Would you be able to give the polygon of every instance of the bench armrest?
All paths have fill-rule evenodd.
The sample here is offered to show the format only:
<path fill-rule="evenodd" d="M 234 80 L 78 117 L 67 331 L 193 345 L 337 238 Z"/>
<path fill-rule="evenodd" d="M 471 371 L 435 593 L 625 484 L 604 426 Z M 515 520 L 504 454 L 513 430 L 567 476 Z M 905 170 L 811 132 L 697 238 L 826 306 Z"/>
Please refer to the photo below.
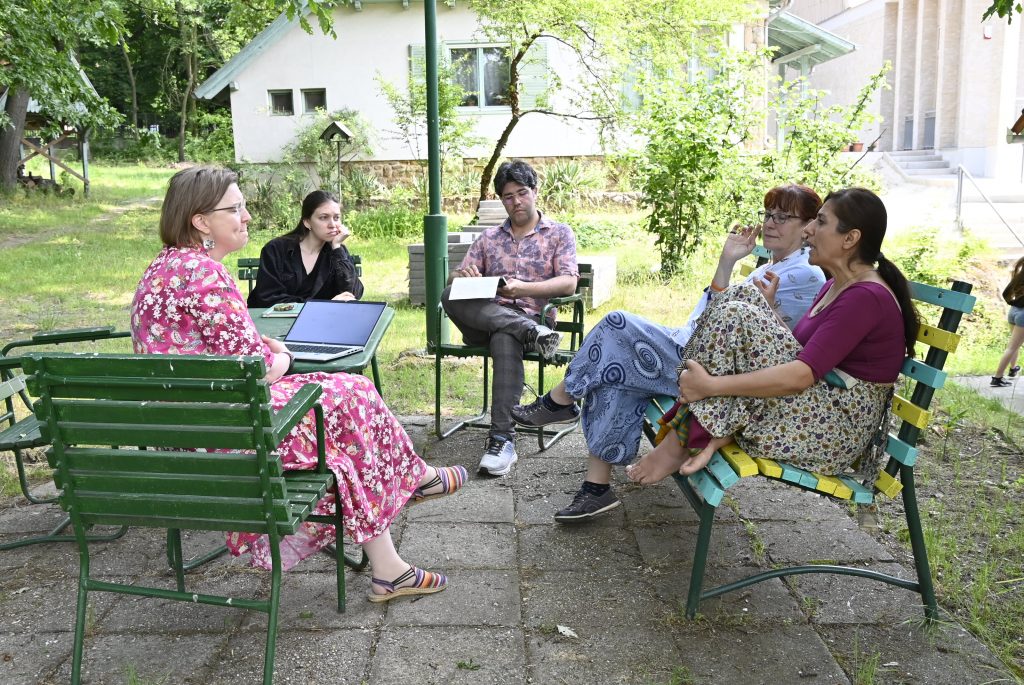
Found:
<path fill-rule="evenodd" d="M 316 405 L 323 391 L 321 385 L 310 383 L 301 387 L 289 401 L 286 405 L 274 414 L 270 431 L 270 436 L 275 447 L 280 443 L 291 429 Z"/>

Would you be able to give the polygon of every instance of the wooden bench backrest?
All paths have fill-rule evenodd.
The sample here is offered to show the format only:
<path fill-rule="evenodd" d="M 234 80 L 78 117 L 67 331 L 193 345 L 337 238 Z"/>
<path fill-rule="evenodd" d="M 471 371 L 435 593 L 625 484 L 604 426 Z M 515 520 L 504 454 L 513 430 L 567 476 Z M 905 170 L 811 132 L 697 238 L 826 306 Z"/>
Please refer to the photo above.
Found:
<path fill-rule="evenodd" d="M 47 456 L 61 494 L 61 506 L 83 523 L 254 532 L 268 532 L 271 525 L 281 534 L 293 533 L 299 523 L 289 504 L 288 491 L 278 459 L 269 457 L 275 448 L 270 432 L 273 414 L 263 358 L 156 355 L 32 354 L 26 356 L 24 366 L 30 390 L 39 398 L 34 407 L 50 446 Z"/>

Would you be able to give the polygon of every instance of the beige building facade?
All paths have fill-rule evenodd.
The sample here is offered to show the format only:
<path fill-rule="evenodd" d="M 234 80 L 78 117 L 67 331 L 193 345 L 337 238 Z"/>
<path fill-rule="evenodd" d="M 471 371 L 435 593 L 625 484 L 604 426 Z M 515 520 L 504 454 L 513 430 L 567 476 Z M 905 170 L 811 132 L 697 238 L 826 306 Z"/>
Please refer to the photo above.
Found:
<path fill-rule="evenodd" d="M 980 20 L 990 0 L 793 0 L 788 11 L 858 45 L 854 52 L 816 67 L 810 77 L 810 86 L 830 91 L 833 102 L 851 103 L 868 78 L 887 62 L 893 66 L 887 77 L 890 88 L 877 96 L 871 107 L 881 120 L 861 134 L 866 145 L 876 140 L 879 151 L 933 150 L 954 167 L 960 163 L 975 176 L 1014 178 L 1021 177 L 1023 144 L 1007 142 L 1007 131 L 1024 108 L 1024 40 L 1019 21 L 1009 24 L 1000 19 Z"/>

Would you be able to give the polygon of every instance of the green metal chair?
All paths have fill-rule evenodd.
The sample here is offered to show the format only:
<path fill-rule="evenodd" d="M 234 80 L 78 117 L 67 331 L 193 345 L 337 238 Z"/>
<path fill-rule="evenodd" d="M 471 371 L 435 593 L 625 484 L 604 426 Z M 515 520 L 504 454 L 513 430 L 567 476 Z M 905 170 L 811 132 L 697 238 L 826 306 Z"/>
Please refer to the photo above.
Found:
<path fill-rule="evenodd" d="M 490 424 L 484 421 L 489 415 L 490 368 L 490 356 L 488 347 L 446 343 L 435 345 L 435 431 L 439 439 L 443 439 L 464 428 L 490 429 Z M 483 357 L 483 377 L 482 404 L 480 413 L 468 419 L 460 421 L 447 429 L 443 429 L 441 411 L 442 385 L 442 361 L 445 356 L 461 358 Z M 580 273 L 575 294 L 565 297 L 551 298 L 543 310 L 541 319 L 545 320 L 550 310 L 571 305 L 572 317 L 567 320 L 558 320 L 555 329 L 568 335 L 568 348 L 559 350 L 551 361 L 546 361 L 535 353 L 524 354 L 524 360 L 538 363 L 538 382 L 536 391 L 539 396 L 545 392 L 544 373 L 547 364 L 562 365 L 568 363 L 578 350 L 584 336 L 585 292 L 592 284 L 591 264 L 579 264 Z M 579 425 L 579 419 L 557 430 L 517 426 L 517 432 L 537 435 L 539 448 L 546 450 Z M 441 340 L 442 319 L 448 316 L 439 302 L 435 340 Z"/>
<path fill-rule="evenodd" d="M 13 341 L 0 348 L 0 398 L 5 404 L 0 419 L 0 451 L 12 451 L 22 494 L 31 504 L 47 504 L 55 502 L 57 498 L 40 498 L 32 494 L 26 471 L 23 450 L 44 447 L 48 443 L 41 437 L 38 420 L 31 414 L 31 402 L 25 387 L 24 377 L 18 372 L 21 366 L 21 358 L 10 353 L 26 348 L 124 338 L 131 334 L 126 331 L 116 332 L 113 327 L 93 327 L 35 333 L 31 338 Z M 75 536 L 60 533 L 71 523 L 70 518 L 66 517 L 47 534 L 0 544 L 0 551 L 36 544 L 54 542 L 74 542 Z M 122 526 L 118 531 L 103 535 L 89 535 L 89 541 L 110 541 L 123 536 L 128 529 Z M 22 418 L 17 418 L 20 411 L 30 413 Z M 20 400 L 21 406 L 19 410 L 15 398 Z"/>
<path fill-rule="evenodd" d="M 938 618 L 937 605 L 915 490 L 914 467 L 917 457 L 917 443 L 931 416 L 930 406 L 935 390 L 942 388 L 948 374 L 942 370 L 949 354 L 956 350 L 960 337 L 957 332 L 962 316 L 973 311 L 976 298 L 970 295 L 972 284 L 954 281 L 950 290 L 919 283 L 911 283 L 912 295 L 917 302 L 939 310 L 935 326 L 922 323 L 917 340 L 929 347 L 924 359 L 907 358 L 902 369 L 903 380 L 914 387 L 910 399 L 895 394 L 892 403 L 892 413 L 901 420 L 897 436 L 890 434 L 886 446 L 887 462 L 871 490 L 849 476 L 830 476 L 810 472 L 782 462 L 752 458 L 733 442 L 716 452 L 706 468 L 690 476 L 673 475 L 677 484 L 698 516 L 700 523 L 691 574 L 686 613 L 690 619 L 695 616 L 702 601 L 773 578 L 812 573 L 824 573 L 864 577 L 913 591 L 921 595 L 927 621 Z M 815 492 L 832 498 L 869 506 L 873 505 L 877 492 L 892 498 L 901 493 L 915 564 L 917 579 L 912 581 L 864 568 L 829 564 L 805 564 L 772 569 L 713 589 L 702 590 L 715 513 L 727 489 L 744 477 L 763 476 L 777 483 Z M 649 439 L 655 441 L 659 420 L 674 402 L 674 398 L 658 397 L 647 407 L 645 429 Z M 920 307 L 923 320 L 927 318 L 926 307 Z"/>
<path fill-rule="evenodd" d="M 32 353 L 23 360 L 29 389 L 39 397 L 34 407 L 44 436 L 51 444 L 47 456 L 60 492 L 59 503 L 70 515 L 81 556 L 71 682 L 79 684 L 88 594 L 99 591 L 251 609 L 269 614 L 263 683 L 272 683 L 281 577 L 280 539 L 295 532 L 305 520 L 333 525 L 341 535 L 342 514 L 339 506 L 335 516 L 313 516 L 313 509 L 329 490 L 337 494 L 337 482 L 325 463 L 323 412 L 318 400 L 323 390 L 317 384 L 305 384 L 281 410 L 273 411 L 263 358 L 159 355 L 51 354 Z M 262 600 L 186 592 L 180 529 L 251 532 L 268 535 L 272 561 L 270 597 Z M 99 580 L 91 576 L 87 532 L 92 525 L 126 525 L 169 529 L 177 590 Z M 278 444 L 311 409 L 315 410 L 319 459 L 314 471 L 285 472 L 275 453 Z M 345 609 L 344 551 L 340 536 L 335 554 L 339 613 Z M 135 445 L 139 448 L 106 447 L 102 445 Z"/>

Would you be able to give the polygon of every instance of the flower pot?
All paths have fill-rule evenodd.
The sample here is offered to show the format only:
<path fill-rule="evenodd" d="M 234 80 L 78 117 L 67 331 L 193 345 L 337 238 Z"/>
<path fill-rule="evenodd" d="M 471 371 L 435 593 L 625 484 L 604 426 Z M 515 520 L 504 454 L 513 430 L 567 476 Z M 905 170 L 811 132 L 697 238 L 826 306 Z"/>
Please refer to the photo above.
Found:
<path fill-rule="evenodd" d="M 855 142 L 850 145 L 850 152 L 859 152 L 863 151 L 863 142 Z"/>

